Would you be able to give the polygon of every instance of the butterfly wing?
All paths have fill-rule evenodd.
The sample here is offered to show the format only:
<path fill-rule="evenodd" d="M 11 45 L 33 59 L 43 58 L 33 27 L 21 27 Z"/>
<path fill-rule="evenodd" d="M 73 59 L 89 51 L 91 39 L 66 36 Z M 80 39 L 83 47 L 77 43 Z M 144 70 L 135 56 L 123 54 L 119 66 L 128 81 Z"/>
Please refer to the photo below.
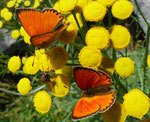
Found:
<path fill-rule="evenodd" d="M 49 32 L 55 29 L 55 28 L 60 21 L 64 18 L 60 13 L 53 9 L 45 9 L 45 10 L 41 12 L 35 9 L 17 9 L 16 12 L 16 14 L 20 21 L 22 25 L 30 37 L 36 35 L 38 35 L 44 33 Z"/>
<path fill-rule="evenodd" d="M 92 115 L 99 111 L 100 109 L 99 105 L 92 99 L 89 97 L 90 98 L 86 97 L 82 97 L 82 99 L 81 97 L 75 106 L 74 109 L 72 113 L 72 119 L 75 120 L 81 119 L 88 116 Z"/>
<path fill-rule="evenodd" d="M 100 85 L 112 84 L 111 80 L 110 79 L 105 73 L 101 72 L 100 73 L 97 71 L 93 69 L 82 67 L 75 67 L 74 70 L 74 74 L 75 80 L 80 89 L 84 90 L 86 89 L 93 88 Z"/>

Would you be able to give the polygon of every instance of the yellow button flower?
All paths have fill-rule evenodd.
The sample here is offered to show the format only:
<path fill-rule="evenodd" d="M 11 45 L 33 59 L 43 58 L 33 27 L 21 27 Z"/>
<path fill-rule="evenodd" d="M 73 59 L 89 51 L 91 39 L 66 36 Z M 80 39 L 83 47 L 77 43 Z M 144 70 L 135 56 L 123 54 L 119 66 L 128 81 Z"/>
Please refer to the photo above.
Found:
<path fill-rule="evenodd" d="M 150 69 L 150 53 L 147 58 L 147 64 Z"/>
<path fill-rule="evenodd" d="M 1 17 L 3 17 L 4 19 L 5 14 L 10 11 L 6 8 L 3 8 L 1 11 Z"/>
<path fill-rule="evenodd" d="M 62 97 L 66 96 L 69 92 L 70 88 L 70 83 L 69 78 L 68 78 L 61 74 L 56 74 L 58 75 L 53 75 L 55 76 L 51 78 L 50 81 L 51 81 L 50 86 L 51 92 L 54 96 L 58 97 Z"/>
<path fill-rule="evenodd" d="M 15 73 L 16 71 L 20 69 L 21 65 L 21 60 L 19 56 L 13 56 L 9 59 L 8 64 L 8 68 L 11 72 Z"/>
<path fill-rule="evenodd" d="M 66 28 L 68 29 L 66 29 L 60 34 L 58 38 L 59 40 L 60 41 L 66 44 L 70 43 L 76 38 L 77 34 L 77 29 L 74 28 L 73 24 L 71 24 Z"/>
<path fill-rule="evenodd" d="M 34 56 L 31 56 L 27 58 L 23 68 L 24 73 L 27 74 L 35 75 L 39 70 L 39 63 L 38 59 Z"/>
<path fill-rule="evenodd" d="M 51 96 L 44 90 L 42 91 L 40 91 L 36 93 L 33 99 L 34 106 L 36 110 L 37 112 L 38 110 L 38 112 L 43 114 L 48 112 L 50 109 L 52 100 L 51 102 Z"/>
<path fill-rule="evenodd" d="M 93 2 L 88 3 L 85 7 L 83 11 L 84 16 L 87 21 L 92 21 L 97 22 L 103 19 L 106 13 L 107 9 L 105 6 L 97 1 L 93 1 Z"/>
<path fill-rule="evenodd" d="M 6 21 L 10 21 L 11 20 L 13 15 L 12 12 L 6 12 L 4 16 L 4 18 Z"/>
<path fill-rule="evenodd" d="M 31 3 L 29 0 L 26 0 L 24 3 L 24 5 L 28 7 L 29 5 L 30 7 Z"/>
<path fill-rule="evenodd" d="M 114 63 L 112 59 L 108 57 L 104 56 L 103 56 L 101 64 L 98 68 L 98 70 L 102 70 L 103 71 L 110 76 L 112 76 L 114 72 Z"/>
<path fill-rule="evenodd" d="M 3 26 L 3 23 L 4 22 L 0 21 L 0 30 Z"/>
<path fill-rule="evenodd" d="M 17 0 L 17 2 L 19 5 L 22 1 L 23 0 Z"/>
<path fill-rule="evenodd" d="M 68 59 L 68 55 L 65 49 L 66 48 L 60 47 L 55 47 L 54 49 L 46 51 L 46 54 L 49 55 L 50 58 L 50 62 L 53 69 L 56 70 L 62 68 L 66 63 Z"/>
<path fill-rule="evenodd" d="M 101 51 L 94 47 L 90 46 L 85 46 L 85 47 L 81 49 L 78 57 L 79 59 L 80 64 L 84 67 L 94 68 L 98 67 L 101 63 L 102 59 L 102 56 Z"/>
<path fill-rule="evenodd" d="M 8 2 L 7 5 L 8 8 L 11 8 L 15 6 L 15 1 L 12 1 L 12 0 Z"/>
<path fill-rule="evenodd" d="M 64 12 L 68 12 L 74 9 L 77 3 L 77 0 L 59 0 L 59 4 L 60 10 Z"/>
<path fill-rule="evenodd" d="M 70 78 L 71 78 L 73 71 L 73 70 L 72 66 L 64 66 L 63 68 L 56 70 L 55 69 L 55 74 L 62 74 L 67 77 Z"/>
<path fill-rule="evenodd" d="M 32 88 L 30 81 L 28 78 L 22 78 L 21 80 L 20 78 L 18 85 L 17 83 L 17 88 L 18 92 L 22 95 L 27 95 L 30 91 Z"/>
<path fill-rule="evenodd" d="M 111 27 L 110 30 L 110 38 L 111 44 L 110 42 L 111 46 L 112 47 L 119 50 L 119 49 L 123 49 L 123 48 L 127 47 L 130 42 L 131 37 L 130 33 L 127 28 L 124 27 L 120 25 L 115 25 Z"/>
<path fill-rule="evenodd" d="M 128 92 L 128 93 L 123 96 L 124 101 L 123 104 L 125 107 L 125 109 L 128 115 L 141 119 L 144 115 L 148 112 L 150 104 L 149 99 L 150 98 L 143 93 L 143 92 L 138 89 L 132 89 L 132 90 Z"/>
<path fill-rule="evenodd" d="M 98 48 L 99 49 L 103 49 L 107 47 L 108 47 L 109 43 L 109 31 L 107 30 L 103 27 L 91 27 L 93 28 L 89 29 L 86 35 L 86 44 L 89 46 L 93 46 Z"/>
<path fill-rule="evenodd" d="M 20 35 L 20 34 L 19 30 L 13 30 L 11 34 L 11 35 L 13 39 L 17 39 Z"/>
<path fill-rule="evenodd" d="M 22 61 L 21 59 L 23 65 L 24 64 L 25 64 L 27 57 L 23 56 L 25 57 L 22 57 Z"/>
<path fill-rule="evenodd" d="M 26 33 L 24 36 L 24 42 L 30 45 L 31 44 L 30 40 L 30 36 Z"/>
<path fill-rule="evenodd" d="M 35 55 L 38 60 L 39 60 L 39 59 L 43 53 L 44 55 L 45 53 L 45 49 L 36 49 L 35 51 Z"/>
<path fill-rule="evenodd" d="M 40 1 L 39 0 L 35 0 L 34 3 L 34 4 L 32 8 L 36 9 L 36 8 L 40 6 Z"/>
<path fill-rule="evenodd" d="M 102 3 L 104 5 L 109 7 L 112 6 L 115 1 L 118 1 L 116 0 L 98 0 L 98 2 Z"/>
<path fill-rule="evenodd" d="M 15 8 L 18 8 L 19 6 L 19 4 L 17 2 L 15 5 Z"/>
<path fill-rule="evenodd" d="M 132 15 L 133 9 L 133 5 L 130 1 L 126 0 L 119 0 L 113 4 L 112 8 L 112 12 L 113 16 L 119 19 L 128 19 L 126 18 L 130 17 L 131 13 Z"/>
<path fill-rule="evenodd" d="M 126 112 L 124 107 L 120 102 L 116 101 L 111 108 L 107 111 L 103 113 L 103 117 L 105 121 L 106 122 L 125 122 L 126 118 L 127 117 Z"/>
<path fill-rule="evenodd" d="M 77 24 L 72 14 L 70 14 L 67 18 L 67 22 L 69 22 L 71 23 L 71 26 L 72 24 L 77 31 L 79 29 Z M 82 26 L 83 28 L 83 24 L 82 19 L 80 13 L 76 13 L 76 15 L 78 22 L 81 28 Z M 70 26 L 70 25 L 69 24 L 69 26 Z"/>
<path fill-rule="evenodd" d="M 21 36 L 25 36 L 26 32 L 23 27 L 22 25 L 20 29 L 20 34 Z"/>
<path fill-rule="evenodd" d="M 118 74 L 122 77 L 127 77 L 134 73 L 135 68 L 134 63 L 129 57 L 122 57 L 118 59 L 117 60 L 115 64 L 115 69 Z"/>

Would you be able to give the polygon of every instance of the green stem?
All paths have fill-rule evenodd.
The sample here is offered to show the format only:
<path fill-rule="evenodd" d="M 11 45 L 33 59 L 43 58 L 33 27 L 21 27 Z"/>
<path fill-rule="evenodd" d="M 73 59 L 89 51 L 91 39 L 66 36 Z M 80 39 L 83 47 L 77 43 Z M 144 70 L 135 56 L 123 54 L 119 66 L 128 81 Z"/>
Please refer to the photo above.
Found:
<path fill-rule="evenodd" d="M 144 67 L 143 65 L 144 70 L 144 74 L 143 87 L 143 92 L 145 89 L 145 84 L 146 76 L 147 68 L 146 70 L 147 62 L 147 58 L 148 52 L 149 38 L 150 30 L 150 26 L 149 24 L 147 31 L 146 44 L 144 56 Z"/>
<path fill-rule="evenodd" d="M 81 15 L 82 21 L 84 26 L 83 26 L 85 30 L 86 33 L 88 30 L 88 26 L 85 20 L 83 13 L 81 13 Z"/>
<path fill-rule="evenodd" d="M 76 12 L 72 11 L 73 16 L 76 22 L 79 29 L 79 30 L 80 33 L 83 41 L 85 38 L 84 34 L 80 26 L 75 13 Z"/>
<path fill-rule="evenodd" d="M 128 50 L 126 46 L 125 51 L 125 57 L 127 57 L 127 54 Z"/>
<path fill-rule="evenodd" d="M 116 51 L 113 47 L 112 49 L 112 57 L 114 62 L 117 60 Z"/>
<path fill-rule="evenodd" d="M 149 25 L 149 24 L 142 12 L 137 1 L 138 0 L 134 0 L 135 4 L 136 4 L 137 8 L 141 15 L 147 25 Z"/>

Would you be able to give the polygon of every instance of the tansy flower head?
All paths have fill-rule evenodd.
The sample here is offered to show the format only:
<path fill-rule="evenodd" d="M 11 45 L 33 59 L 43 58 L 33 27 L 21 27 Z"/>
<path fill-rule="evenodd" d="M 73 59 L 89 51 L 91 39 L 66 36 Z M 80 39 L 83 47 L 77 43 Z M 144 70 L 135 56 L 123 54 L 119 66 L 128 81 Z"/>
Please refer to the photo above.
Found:
<path fill-rule="evenodd" d="M 20 34 L 21 36 L 25 36 L 26 32 L 23 27 L 22 25 L 20 29 Z"/>
<path fill-rule="evenodd" d="M 1 17 L 3 17 L 4 19 L 5 14 L 10 11 L 6 8 L 3 8 L 1 11 Z"/>
<path fill-rule="evenodd" d="M 25 57 L 22 57 L 22 61 L 21 59 L 23 65 L 24 63 L 25 65 L 25 62 L 27 58 L 28 57 L 23 56 Z"/>
<path fill-rule="evenodd" d="M 0 21 L 0 30 L 3 26 L 3 23 L 4 22 Z"/>
<path fill-rule="evenodd" d="M 39 60 L 39 59 L 43 53 L 44 55 L 45 53 L 45 49 L 39 49 L 35 50 L 35 55 L 38 60 Z"/>
<path fill-rule="evenodd" d="M 62 74 L 67 77 L 70 78 L 71 78 L 73 71 L 73 70 L 72 66 L 64 66 L 63 68 L 56 70 L 55 69 L 55 74 Z"/>
<path fill-rule="evenodd" d="M 59 3 L 60 11 L 67 12 L 68 12 L 74 9 L 77 3 L 77 0 L 59 0 Z"/>
<path fill-rule="evenodd" d="M 14 56 L 10 58 L 8 62 L 8 68 L 11 72 L 15 73 L 16 71 L 20 69 L 21 65 L 21 61 L 19 56 Z"/>
<path fill-rule="evenodd" d="M 131 75 L 133 73 L 134 73 L 135 68 L 134 63 L 129 57 L 122 57 L 118 59 L 115 64 L 115 69 L 118 74 L 123 77 L 127 77 Z"/>
<path fill-rule="evenodd" d="M 107 30 L 103 27 L 93 27 L 89 30 L 88 31 L 86 35 L 86 44 L 89 46 L 93 46 L 99 48 L 97 49 L 102 49 L 106 48 L 109 44 L 109 31 Z"/>
<path fill-rule="evenodd" d="M 13 39 L 17 39 L 20 35 L 20 34 L 19 30 L 13 30 L 11 34 L 11 35 Z"/>
<path fill-rule="evenodd" d="M 17 2 L 15 5 L 15 8 L 18 8 L 19 6 L 19 4 Z"/>
<path fill-rule="evenodd" d="M 104 5 L 109 7 L 112 6 L 115 1 L 118 1 L 116 0 L 98 0 L 98 2 L 102 3 Z"/>
<path fill-rule="evenodd" d="M 58 38 L 59 40 L 60 41 L 66 44 L 67 44 L 73 41 L 77 35 L 77 29 L 74 28 L 73 24 L 70 24 L 67 29 L 66 29 L 60 34 Z"/>
<path fill-rule="evenodd" d="M 149 101 L 149 97 L 144 94 L 143 92 L 138 89 L 132 89 L 132 90 L 128 92 L 128 93 L 123 96 L 124 101 L 123 104 L 125 108 L 127 114 L 129 115 L 140 119 L 148 112 L 150 104 Z"/>
<path fill-rule="evenodd" d="M 51 92 L 54 96 L 58 97 L 62 97 L 66 96 L 69 92 L 70 88 L 70 83 L 69 78 L 64 76 L 65 75 L 59 74 L 56 75 L 49 80 L 51 81 L 50 86 Z"/>
<path fill-rule="evenodd" d="M 8 2 L 7 5 L 8 8 L 11 8 L 15 6 L 15 1 L 12 0 Z"/>
<path fill-rule="evenodd" d="M 39 70 L 39 63 L 38 59 L 34 56 L 31 56 L 27 58 L 23 68 L 23 70 L 25 74 L 29 74 L 33 75 L 37 73 Z"/>
<path fill-rule="evenodd" d="M 150 69 L 150 53 L 147 58 L 147 64 Z"/>
<path fill-rule="evenodd" d="M 114 25 L 110 30 L 110 41 L 111 47 L 112 47 L 119 50 L 119 49 L 123 49 L 123 48 L 127 47 L 130 42 L 131 36 L 127 28 L 124 27 L 120 25 Z"/>
<path fill-rule="evenodd" d="M 26 0 L 24 3 L 24 5 L 28 7 L 29 5 L 30 7 L 31 3 L 29 0 Z"/>
<path fill-rule="evenodd" d="M 77 24 L 72 14 L 70 14 L 67 18 L 67 22 L 68 22 L 72 23 L 70 24 L 73 25 L 76 30 L 78 30 L 79 29 Z M 83 24 L 80 13 L 76 13 L 76 16 L 80 26 L 81 28 L 83 25 Z M 69 27 L 71 28 L 73 27 Z M 69 26 L 70 26 L 70 25 L 69 24 Z"/>
<path fill-rule="evenodd" d="M 98 67 L 101 63 L 102 59 L 102 56 L 101 51 L 94 47 L 90 46 L 85 46 L 85 47 L 81 49 L 78 57 L 79 59 L 80 64 L 84 67 L 94 68 Z"/>
<path fill-rule="evenodd" d="M 6 21 L 10 21 L 11 20 L 13 15 L 12 12 L 6 12 L 4 16 L 4 18 Z"/>
<path fill-rule="evenodd" d="M 19 5 L 22 1 L 23 0 L 17 0 L 17 2 Z"/>
<path fill-rule="evenodd" d="M 126 116 L 126 112 L 124 107 L 121 103 L 116 101 L 111 108 L 107 111 L 103 113 L 103 117 L 105 121 L 106 122 L 125 122 L 127 114 Z"/>
<path fill-rule="evenodd" d="M 107 10 L 105 6 L 97 1 L 93 1 L 93 2 L 88 3 L 85 7 L 83 11 L 84 16 L 87 21 L 92 21 L 97 22 L 103 19 L 105 15 Z"/>
<path fill-rule="evenodd" d="M 43 114 L 46 113 L 50 110 L 51 104 L 51 97 L 47 92 L 43 90 L 44 91 L 40 91 L 36 93 L 33 99 L 34 106 L 35 108 L 38 112 Z"/>
<path fill-rule="evenodd" d="M 130 17 L 131 13 L 132 15 L 133 9 L 133 5 L 130 1 L 126 0 L 119 0 L 115 2 L 112 7 L 112 12 L 113 16 L 119 19 L 128 19 L 126 18 Z"/>
<path fill-rule="evenodd" d="M 24 42 L 30 45 L 31 44 L 30 40 L 30 36 L 26 33 L 24 36 Z"/>
<path fill-rule="evenodd" d="M 98 68 L 98 70 L 101 70 L 108 74 L 109 76 L 113 76 L 112 75 L 114 72 L 114 63 L 112 59 L 108 57 L 104 56 L 103 56 L 101 64 Z"/>
<path fill-rule="evenodd" d="M 35 9 L 40 6 L 40 1 L 39 0 L 35 0 L 34 3 L 33 8 Z"/>
<path fill-rule="evenodd" d="M 27 95 L 32 88 L 30 81 L 28 78 L 22 78 L 21 80 L 20 78 L 18 85 L 17 83 L 17 88 L 18 92 L 22 95 Z"/>
<path fill-rule="evenodd" d="M 68 59 L 68 55 L 65 49 L 66 48 L 60 47 L 55 47 L 54 49 L 46 51 L 46 53 L 50 58 L 50 63 L 53 69 L 56 70 L 62 68 L 66 63 Z"/>

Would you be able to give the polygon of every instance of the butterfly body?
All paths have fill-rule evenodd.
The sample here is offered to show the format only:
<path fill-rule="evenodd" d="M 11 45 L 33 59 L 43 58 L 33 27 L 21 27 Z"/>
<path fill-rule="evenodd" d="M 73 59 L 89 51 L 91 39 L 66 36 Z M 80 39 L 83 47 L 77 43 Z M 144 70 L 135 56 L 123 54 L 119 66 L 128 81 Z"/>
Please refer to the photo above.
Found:
<path fill-rule="evenodd" d="M 58 35 L 65 29 L 68 27 L 69 23 L 63 23 L 64 16 L 61 15 L 57 10 L 53 9 L 49 8 L 51 9 L 45 9 L 42 11 L 41 11 L 34 9 L 18 9 L 16 10 L 16 14 L 21 24 L 24 28 L 28 35 L 31 37 L 30 40 L 32 44 L 33 45 L 41 48 L 45 48 L 51 45 L 56 40 Z"/>
<path fill-rule="evenodd" d="M 75 67 L 74 70 L 74 74 L 75 80 L 78 86 L 82 91 L 81 97 L 75 106 L 73 111 L 72 114 L 72 119 L 74 120 L 78 120 L 87 117 L 96 113 L 99 112 L 101 113 L 107 111 L 113 104 L 115 100 L 115 95 L 116 93 L 113 87 L 113 82 L 112 84 L 111 80 L 108 75 L 101 71 L 97 71 L 89 68 L 81 67 Z"/>

